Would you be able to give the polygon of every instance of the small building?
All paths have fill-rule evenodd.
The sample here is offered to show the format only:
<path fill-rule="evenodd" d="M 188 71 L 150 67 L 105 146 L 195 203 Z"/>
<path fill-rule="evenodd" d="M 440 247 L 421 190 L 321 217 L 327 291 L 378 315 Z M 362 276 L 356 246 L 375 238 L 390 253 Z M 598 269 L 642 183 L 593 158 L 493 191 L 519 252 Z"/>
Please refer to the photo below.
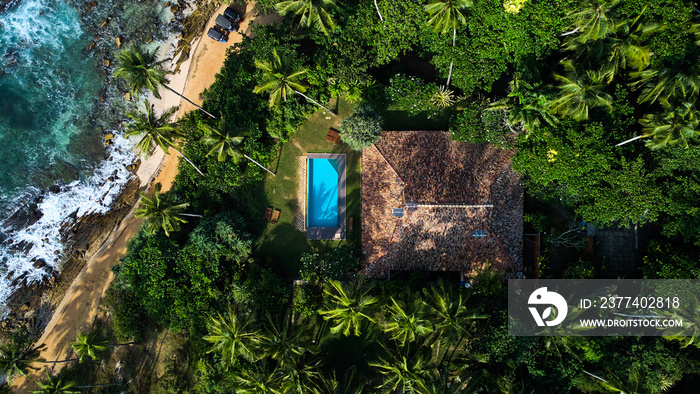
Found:
<path fill-rule="evenodd" d="M 449 271 L 467 275 L 488 260 L 493 268 L 505 271 L 508 277 L 516 277 L 522 270 L 523 230 L 523 192 L 520 175 L 512 170 L 510 159 L 514 153 L 486 144 L 475 144 L 452 141 L 449 132 L 422 131 L 384 132 L 378 143 L 362 152 L 362 247 L 364 255 L 364 271 L 371 277 L 387 278 L 392 272 L 413 270 L 436 271 Z"/>

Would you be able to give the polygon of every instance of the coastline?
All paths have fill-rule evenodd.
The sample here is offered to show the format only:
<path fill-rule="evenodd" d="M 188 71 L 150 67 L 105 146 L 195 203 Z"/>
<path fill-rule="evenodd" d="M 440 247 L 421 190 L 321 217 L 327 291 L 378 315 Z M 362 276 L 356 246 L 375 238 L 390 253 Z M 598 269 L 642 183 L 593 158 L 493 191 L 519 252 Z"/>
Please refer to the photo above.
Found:
<path fill-rule="evenodd" d="M 98 316 L 103 297 L 113 278 L 112 268 L 126 253 L 126 244 L 139 230 L 143 221 L 134 217 L 133 212 L 138 205 L 138 192 L 148 190 L 156 183 L 161 183 L 163 192 L 169 190 L 177 174 L 179 158 L 172 150 L 167 156 L 158 148 L 149 159 L 142 162 L 120 196 L 119 205 L 100 217 L 105 218 L 111 216 L 116 223 L 98 223 L 93 225 L 101 227 L 103 235 L 91 243 L 92 248 L 83 252 L 80 261 L 64 268 L 54 283 L 43 284 L 47 293 L 40 297 L 42 301 L 59 302 L 53 311 L 44 311 L 51 317 L 36 345 L 46 345 L 40 356 L 51 362 L 71 357 L 73 351 L 70 345 L 79 331 L 86 332 L 90 330 Z M 206 31 L 214 24 L 214 18 L 229 5 L 223 4 L 210 18 L 201 36 L 193 42 L 190 58 L 179 66 L 179 72 L 170 77 L 170 85 L 198 104 L 202 103 L 201 93 L 212 84 L 226 57 L 227 49 L 242 40 L 242 34 L 250 33 L 249 22 L 253 20 L 255 3 L 251 2 L 244 6 L 233 6 L 238 9 L 245 7 L 244 19 L 238 33 L 231 32 L 227 43 L 219 43 L 205 38 Z M 190 110 L 197 110 L 194 106 L 182 100 L 170 91 L 163 91 L 162 100 L 151 99 L 158 112 L 169 106 L 180 104 L 178 119 Z M 13 386 L 21 391 L 32 389 L 34 380 L 43 378 L 45 364 L 41 364 L 39 370 L 30 372 L 29 379 L 18 378 Z M 159 52 L 169 53 L 173 45 L 169 41 L 161 45 Z M 49 369 L 55 374 L 66 364 L 54 364 Z M 274 14 L 264 21 L 274 23 L 280 19 Z"/>

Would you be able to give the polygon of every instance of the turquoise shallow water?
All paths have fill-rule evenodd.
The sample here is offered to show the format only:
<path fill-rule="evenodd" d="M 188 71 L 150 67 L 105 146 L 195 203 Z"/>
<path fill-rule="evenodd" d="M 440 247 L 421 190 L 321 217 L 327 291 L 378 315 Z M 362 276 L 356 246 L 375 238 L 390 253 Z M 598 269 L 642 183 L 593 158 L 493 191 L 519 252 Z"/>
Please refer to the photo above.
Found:
<path fill-rule="evenodd" d="M 338 166 L 335 159 L 316 159 L 308 159 L 308 172 L 307 205 L 308 227 L 338 227 L 338 203 L 339 181 Z"/>
<path fill-rule="evenodd" d="M 53 0 L 27 0 L 0 16 L 0 156 L 3 166 L 0 176 L 0 193 L 6 201 L 23 192 L 28 187 L 45 187 L 52 177 L 61 177 L 61 169 L 81 166 L 81 161 L 88 159 L 80 154 L 83 149 L 69 149 L 70 142 L 77 134 L 89 132 L 84 116 L 90 111 L 104 81 L 95 66 L 95 61 L 85 50 L 90 40 L 81 27 L 78 13 L 64 2 Z"/>

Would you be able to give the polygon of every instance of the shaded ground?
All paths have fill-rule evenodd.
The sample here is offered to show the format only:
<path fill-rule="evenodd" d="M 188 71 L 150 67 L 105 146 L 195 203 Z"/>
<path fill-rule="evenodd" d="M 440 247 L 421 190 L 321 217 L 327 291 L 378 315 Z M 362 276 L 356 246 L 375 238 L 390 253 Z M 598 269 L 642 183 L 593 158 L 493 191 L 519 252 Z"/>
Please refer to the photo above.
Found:
<path fill-rule="evenodd" d="M 296 131 L 290 141 L 281 148 L 278 159 L 272 169 L 276 176 L 268 175 L 256 191 L 261 196 L 257 200 L 281 211 L 278 224 L 269 224 L 261 217 L 254 221 L 253 225 L 261 235 L 256 244 L 256 253 L 264 259 L 268 258 L 279 267 L 281 276 L 288 278 L 295 278 L 299 267 L 299 258 L 302 253 L 313 248 L 335 247 L 343 243 L 359 243 L 360 187 L 360 152 L 353 151 L 344 143 L 333 144 L 325 141 L 329 127 L 338 130 L 341 120 L 352 113 L 353 104 L 341 99 L 338 105 L 339 116 L 333 117 L 321 110 L 317 112 Z M 347 220 L 352 217 L 354 222 L 353 230 L 347 232 L 347 241 L 307 241 L 305 233 L 298 230 L 297 222 L 304 202 L 299 199 L 305 194 L 299 192 L 306 186 L 300 184 L 300 158 L 305 157 L 307 153 L 343 153 L 347 154 L 346 215 Z M 263 213 L 268 206 L 259 206 L 258 210 Z M 330 107 L 336 108 L 333 101 Z"/>

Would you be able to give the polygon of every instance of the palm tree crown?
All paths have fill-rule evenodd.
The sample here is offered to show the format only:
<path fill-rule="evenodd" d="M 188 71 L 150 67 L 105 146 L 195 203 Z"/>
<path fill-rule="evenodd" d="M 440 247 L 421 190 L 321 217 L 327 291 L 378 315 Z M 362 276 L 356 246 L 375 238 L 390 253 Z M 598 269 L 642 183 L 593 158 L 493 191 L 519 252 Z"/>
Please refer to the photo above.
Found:
<path fill-rule="evenodd" d="M 161 65 L 165 60 L 157 61 L 156 50 L 151 51 L 138 47 L 124 48 L 120 54 L 116 55 L 121 65 L 114 71 L 114 76 L 125 79 L 128 83 L 131 94 L 135 96 L 144 90 L 148 90 L 157 98 L 161 98 L 158 89 L 167 83 L 166 72 Z"/>
<path fill-rule="evenodd" d="M 325 292 L 330 298 L 331 302 L 328 308 L 318 312 L 327 320 L 332 320 L 335 326 L 331 327 L 331 332 L 335 334 L 340 333 L 348 337 L 351 333 L 357 336 L 361 335 L 361 325 L 364 320 L 374 322 L 374 319 L 370 316 L 372 308 L 378 301 L 377 297 L 367 295 L 372 288 L 361 283 L 356 285 L 350 284 L 345 284 L 334 280 L 328 282 Z"/>
<path fill-rule="evenodd" d="M 107 349 L 108 340 L 100 338 L 100 330 L 94 330 L 86 335 L 81 332 L 78 333 L 76 342 L 72 343 L 71 345 L 76 352 L 80 357 L 80 361 L 82 362 L 84 357 L 87 356 L 96 361 L 99 357 L 99 354 Z"/>
<path fill-rule="evenodd" d="M 232 132 L 227 130 L 225 119 L 222 118 L 217 128 L 201 122 L 199 126 L 204 135 L 201 141 L 207 145 L 212 146 L 211 150 L 207 154 L 207 156 L 213 155 L 217 156 L 218 161 L 224 161 L 230 158 L 237 164 L 243 156 L 244 157 L 272 175 L 276 175 L 243 152 L 238 147 L 249 132 L 239 129 Z"/>
<path fill-rule="evenodd" d="M 178 204 L 174 204 L 162 198 L 160 192 L 160 184 L 158 184 L 154 191 L 152 199 L 141 192 L 141 206 L 135 212 L 136 218 L 146 218 L 146 228 L 149 233 L 153 234 L 158 228 L 162 228 L 168 237 L 170 233 L 179 230 L 180 223 L 188 223 L 185 219 L 181 217 L 181 212 L 189 206 L 189 203 Z"/>
<path fill-rule="evenodd" d="M 682 147 L 687 148 L 689 139 L 700 135 L 698 128 L 700 121 L 700 112 L 696 109 L 694 104 L 686 102 L 675 108 L 667 107 L 667 112 L 660 114 L 648 114 L 638 121 L 642 126 L 643 137 L 653 137 L 645 144 L 652 149 L 658 149 L 669 145 L 673 145 L 677 144 Z"/>
<path fill-rule="evenodd" d="M 143 155 L 147 158 L 153 145 L 157 145 L 166 153 L 169 148 L 174 146 L 173 139 L 179 135 L 178 130 L 167 121 L 177 111 L 177 107 L 172 107 L 167 109 L 158 117 L 154 110 L 154 105 L 150 104 L 148 100 L 144 100 L 145 112 L 130 112 L 126 115 L 133 121 L 124 127 L 127 137 L 141 137 L 136 146 Z"/>
<path fill-rule="evenodd" d="M 34 347 L 30 344 L 26 344 L 19 341 L 13 340 L 0 346 L 0 373 L 7 375 L 7 381 L 11 384 L 13 379 L 18 376 L 26 376 L 26 370 L 36 370 L 37 368 L 30 366 L 33 362 L 37 361 L 41 362 L 40 353 L 43 347 Z"/>
<path fill-rule="evenodd" d="M 270 96 L 270 107 L 277 105 L 282 101 L 286 101 L 288 96 L 298 92 L 306 92 L 306 85 L 301 82 L 302 77 L 306 74 L 307 69 L 292 69 L 291 63 L 288 58 L 282 61 L 275 48 L 272 51 L 272 61 L 267 61 L 255 60 L 255 66 L 263 71 L 262 83 L 254 87 L 253 93 L 259 94 L 265 92 L 269 92 Z"/>
<path fill-rule="evenodd" d="M 554 74 L 554 78 L 558 81 L 559 97 L 552 101 L 550 108 L 552 112 L 558 113 L 564 116 L 569 116 L 578 121 L 589 119 L 589 109 L 593 107 L 602 107 L 609 111 L 612 111 L 612 97 L 604 91 L 607 86 L 600 72 L 588 70 L 582 70 L 574 65 L 573 61 L 567 60 L 562 62 L 565 69 L 565 75 Z"/>
<path fill-rule="evenodd" d="M 133 113 L 132 111 L 126 115 L 133 121 L 124 128 L 128 137 L 141 137 L 136 146 L 145 157 L 148 157 L 150 150 L 153 145 L 157 145 L 167 154 L 170 148 L 179 153 L 200 175 L 204 175 L 202 171 L 190 160 L 175 147 L 174 139 L 180 136 L 179 129 L 167 121 L 177 109 L 177 107 L 172 107 L 165 110 L 159 117 L 155 114 L 154 107 L 148 100 L 144 100 L 146 112 Z"/>
<path fill-rule="evenodd" d="M 464 9 L 473 5 L 473 0 L 431 0 L 428 4 L 424 6 L 425 11 L 432 17 L 428 22 L 428 24 L 432 25 L 435 31 L 446 34 L 457 29 L 461 25 L 466 24 L 466 19 L 463 12 Z"/>
<path fill-rule="evenodd" d="M 288 57 L 283 61 L 277 53 L 276 49 L 272 49 L 272 61 L 267 61 L 255 60 L 255 66 L 263 72 L 261 83 L 254 87 L 253 93 L 257 94 L 269 92 L 270 96 L 270 107 L 277 105 L 286 100 L 288 95 L 295 94 L 301 95 L 302 97 L 327 111 L 334 116 L 338 116 L 332 111 L 303 93 L 306 91 L 306 85 L 301 80 L 308 70 L 303 68 L 299 69 L 293 68 L 290 60 Z"/>
<path fill-rule="evenodd" d="M 233 310 L 229 309 L 227 316 L 222 316 L 219 312 L 217 317 L 212 317 L 207 324 L 209 334 L 202 339 L 214 344 L 210 352 L 215 351 L 221 353 L 222 359 L 226 366 L 234 365 L 238 357 L 250 361 L 254 361 L 258 358 L 256 350 L 261 339 L 258 331 L 254 331 L 249 328 L 251 321 L 246 319 L 239 319 Z"/>
<path fill-rule="evenodd" d="M 38 387 L 39 385 L 40 390 L 35 390 L 31 392 L 34 394 L 77 394 L 81 392 L 79 390 L 75 390 L 77 385 L 74 381 L 70 381 L 64 382 L 62 377 L 55 378 L 50 375 L 48 371 L 46 373 L 46 379 L 42 382 L 37 382 Z"/>
<path fill-rule="evenodd" d="M 325 35 L 329 35 L 329 30 L 332 31 L 336 29 L 336 25 L 329 11 L 336 7 L 336 0 L 288 0 L 278 2 L 275 7 L 280 15 L 285 16 L 290 14 L 299 19 L 299 25 L 301 26 L 314 28 Z"/>

